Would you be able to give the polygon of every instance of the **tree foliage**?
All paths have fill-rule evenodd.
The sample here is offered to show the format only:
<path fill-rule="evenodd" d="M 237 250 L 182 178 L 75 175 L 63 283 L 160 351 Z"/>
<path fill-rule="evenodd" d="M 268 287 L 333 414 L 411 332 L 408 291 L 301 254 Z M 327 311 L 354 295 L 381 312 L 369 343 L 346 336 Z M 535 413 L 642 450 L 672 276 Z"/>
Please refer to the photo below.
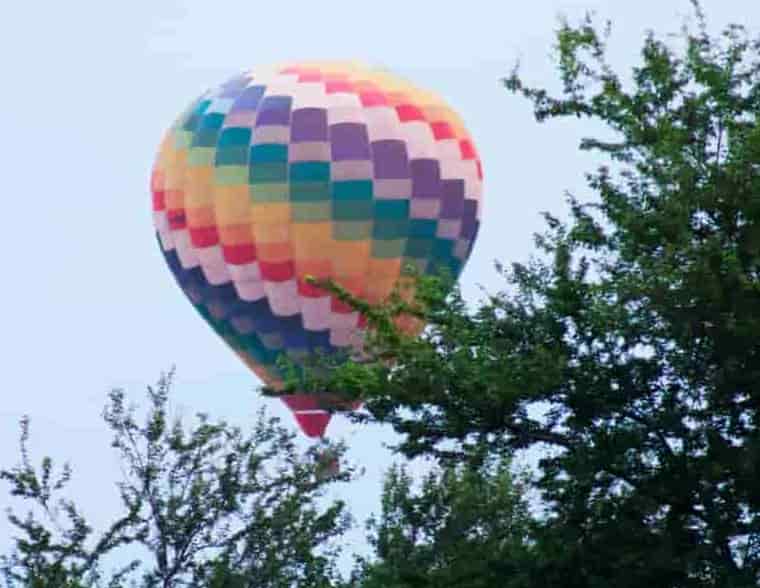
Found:
<path fill-rule="evenodd" d="M 415 479 L 405 467 L 394 467 L 386 475 L 382 497 L 382 509 L 379 518 L 369 521 L 370 541 L 375 553 L 374 559 L 362 562 L 359 572 L 362 588 L 451 588 L 464 586 L 475 588 L 524 586 L 524 572 L 532 555 L 529 547 L 530 521 L 521 486 L 513 478 L 508 460 L 489 459 L 478 466 L 450 464 L 435 469 L 420 480 L 419 488 L 415 488 Z"/>
<path fill-rule="evenodd" d="M 11 484 L 12 494 L 26 501 L 32 507 L 27 518 L 11 512 L 9 518 L 17 533 L 14 552 L 0 560 L 0 568 L 8 588 L 44 586 L 74 588 L 101 586 L 116 588 L 129 584 L 146 588 L 191 586 L 215 588 L 282 587 L 327 587 L 336 577 L 337 538 L 348 526 L 347 510 L 342 502 L 322 503 L 325 487 L 336 480 L 322 477 L 314 451 L 302 456 L 294 442 L 295 435 L 262 414 L 248 434 L 223 422 L 213 423 L 202 413 L 188 431 L 179 419 L 169 421 L 168 400 L 171 374 L 147 390 L 150 407 L 143 421 L 126 405 L 123 391 L 113 391 L 102 416 L 113 434 L 112 444 L 119 456 L 125 478 L 118 485 L 123 514 L 98 537 L 72 500 L 60 496 L 72 474 L 67 465 L 55 476 L 51 459 L 44 457 L 40 468 L 33 467 L 27 448 L 29 421 L 22 421 L 21 463 L 14 468 L 0 471 L 0 477 Z M 104 560 L 126 546 L 138 547 L 147 554 L 142 563 L 133 561 L 121 570 L 106 574 L 102 570 Z M 349 480 L 353 471 L 345 468 L 339 479 Z M 335 456 L 342 456 L 342 448 L 334 447 Z"/>
<path fill-rule="evenodd" d="M 531 261 L 501 268 L 506 286 L 470 313 L 458 291 L 439 279 L 422 280 L 414 305 L 397 301 L 376 309 L 354 301 L 375 329 L 367 361 L 339 369 L 325 386 L 365 398 L 373 419 L 390 423 L 404 437 L 399 449 L 409 456 L 430 455 L 443 459 L 466 458 L 485 443 L 495 451 L 541 447 L 550 449 L 540 463 L 537 486 L 550 513 L 536 536 L 543 555 L 533 585 L 573 587 L 629 587 L 755 586 L 760 580 L 760 175 L 760 41 L 736 24 L 711 37 L 699 5 L 695 3 L 696 27 L 685 27 L 678 39 L 661 40 L 652 33 L 645 37 L 639 64 L 625 77 L 606 62 L 607 33 L 590 18 L 577 25 L 563 22 L 557 32 L 556 54 L 561 84 L 558 94 L 525 84 L 518 69 L 504 81 L 508 90 L 531 101 L 539 123 L 565 117 L 603 125 L 603 137 L 586 137 L 579 146 L 607 160 L 586 176 L 594 199 L 569 198 L 569 219 L 546 213 L 547 230 L 536 238 L 538 253 Z M 423 339 L 407 338 L 394 327 L 395 315 L 414 313 L 430 325 Z"/>

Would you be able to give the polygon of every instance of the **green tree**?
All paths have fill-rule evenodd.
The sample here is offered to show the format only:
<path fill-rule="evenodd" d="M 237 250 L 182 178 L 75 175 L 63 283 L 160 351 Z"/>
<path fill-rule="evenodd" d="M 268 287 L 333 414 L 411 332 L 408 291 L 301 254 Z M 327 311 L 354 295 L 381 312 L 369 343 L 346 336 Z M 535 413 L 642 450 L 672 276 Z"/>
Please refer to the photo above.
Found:
<path fill-rule="evenodd" d="M 369 521 L 370 541 L 376 557 L 362 563 L 356 575 L 362 588 L 451 588 L 464 586 L 478 588 L 523 586 L 526 563 L 531 557 L 529 544 L 530 520 L 520 487 L 513 478 L 507 460 L 489 460 L 477 466 L 449 464 L 435 469 L 422 479 L 418 489 L 414 489 L 414 480 L 405 467 L 394 467 L 386 476 L 382 497 L 382 510 L 379 519 Z"/>
<path fill-rule="evenodd" d="M 289 588 L 294 587 L 327 588 L 338 578 L 335 563 L 339 550 L 336 540 L 350 523 L 343 502 L 323 503 L 325 487 L 335 480 L 320 475 L 316 452 L 301 454 L 294 443 L 295 435 L 262 414 L 248 435 L 224 422 L 212 423 L 206 415 L 198 415 L 196 424 L 187 431 L 179 419 L 170 422 L 168 401 L 172 374 L 147 390 L 150 406 L 144 420 L 138 419 L 134 410 L 126 406 L 123 391 L 113 391 L 103 414 L 122 464 L 124 479 L 117 485 L 123 507 L 121 516 L 102 534 L 96 534 L 72 500 L 61 497 L 72 474 L 67 464 L 58 475 L 49 457 L 44 459 L 40 468 L 34 468 L 28 453 L 29 420 L 22 421 L 21 462 L 14 468 L 0 471 L 0 478 L 10 482 L 12 494 L 25 500 L 31 507 L 27 518 L 9 511 L 9 518 L 17 533 L 13 552 L 0 559 L 0 571 L 7 587 L 83 588 L 96 586 L 158 588 L 187 586 L 217 588 Z M 103 562 L 127 546 L 139 546 L 148 556 L 108 575 L 102 571 Z M 349 480 L 353 471 L 345 468 L 339 479 Z M 335 455 L 341 457 L 342 447 L 334 447 Z"/>
<path fill-rule="evenodd" d="M 534 587 L 750 587 L 760 583 L 760 140 L 760 41 L 736 24 L 711 37 L 699 5 L 695 2 L 696 25 L 665 41 L 650 33 L 644 39 L 640 62 L 627 77 L 615 72 L 605 59 L 608 28 L 600 29 L 590 17 L 576 26 L 564 21 L 558 29 L 556 51 L 561 87 L 557 94 L 525 85 L 518 69 L 504 82 L 508 90 L 531 101 L 539 123 L 564 118 L 604 125 L 604 136 L 584 138 L 579 147 L 607 159 L 586 177 L 595 197 L 586 202 L 570 196 L 568 221 L 546 213 L 547 230 L 536 238 L 538 254 L 528 262 L 501 268 L 506 287 L 469 313 L 458 291 L 440 279 L 422 279 L 414 305 L 397 299 L 377 308 L 349 298 L 375 329 L 365 361 L 340 367 L 323 387 L 366 398 L 371 418 L 392 424 L 403 437 L 399 449 L 409 456 L 428 454 L 443 459 L 468 459 L 486 443 L 495 452 L 544 447 L 537 484 L 549 513 L 535 538 L 542 558 L 534 564 Z M 394 329 L 393 317 L 401 313 L 416 314 L 430 325 L 423 339 L 408 338 Z"/>

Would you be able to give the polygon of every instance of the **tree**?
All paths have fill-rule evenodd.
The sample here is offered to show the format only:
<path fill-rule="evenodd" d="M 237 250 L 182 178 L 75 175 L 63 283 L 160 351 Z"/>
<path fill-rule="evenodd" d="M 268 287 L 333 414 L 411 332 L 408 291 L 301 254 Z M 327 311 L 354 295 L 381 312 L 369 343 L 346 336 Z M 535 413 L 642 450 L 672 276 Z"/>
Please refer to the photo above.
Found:
<path fill-rule="evenodd" d="M 320 499 L 331 481 L 319 475 L 315 452 L 300 454 L 294 442 L 295 435 L 262 414 L 249 435 L 223 422 L 212 423 L 206 415 L 198 415 L 196 424 L 187 431 L 179 419 L 170 423 L 168 407 L 171 373 L 147 390 L 151 408 L 142 424 L 133 409 L 126 407 L 123 391 L 113 391 L 102 416 L 113 433 L 113 446 L 121 457 L 125 478 L 118 486 L 124 512 L 103 534 L 97 536 L 73 501 L 59 497 L 72 475 L 68 464 L 56 475 L 51 459 L 45 457 L 39 470 L 33 466 L 27 450 L 29 420 L 22 421 L 21 463 L 14 468 L 0 471 L 0 478 L 11 483 L 12 494 L 26 500 L 33 508 L 25 519 L 10 511 L 9 517 L 17 532 L 14 552 L 0 559 L 0 569 L 7 587 L 49 587 L 82 588 L 94 586 L 123 587 L 130 580 L 132 586 L 170 588 L 185 586 L 217 588 L 302 587 L 323 588 L 334 585 L 337 539 L 349 523 L 344 503 L 334 502 L 323 505 Z M 127 545 L 140 545 L 148 556 L 145 563 L 132 562 L 107 577 L 102 570 L 103 559 Z M 339 479 L 349 480 L 353 470 L 345 469 Z M 337 457 L 342 456 L 342 447 L 334 447 Z"/>
<path fill-rule="evenodd" d="M 364 362 L 344 365 L 319 386 L 365 399 L 372 419 L 391 424 L 404 438 L 398 449 L 408 456 L 431 455 L 441 459 L 468 459 L 485 443 L 495 452 L 541 446 L 550 450 L 540 462 L 537 484 L 549 513 L 536 538 L 543 558 L 535 571 L 534 586 L 593 587 L 749 587 L 760 583 L 760 175 L 760 42 L 739 25 L 728 26 L 719 37 L 710 36 L 700 7 L 695 1 L 696 27 L 685 27 L 679 41 L 665 42 L 651 33 L 644 39 L 640 63 L 626 79 L 605 61 L 607 34 L 590 17 L 576 26 L 564 21 L 557 32 L 556 54 L 562 87 L 558 94 L 525 85 L 517 68 L 505 81 L 506 89 L 531 101 L 538 123 L 564 118 L 603 123 L 606 136 L 585 138 L 579 148 L 600 154 L 608 161 L 586 176 L 596 199 L 569 198 L 569 220 L 546 213 L 547 230 L 536 238 L 538 253 L 531 261 L 498 268 L 505 276 L 505 288 L 469 313 L 458 291 L 439 278 L 421 279 L 412 305 L 400 296 L 374 308 L 330 285 L 366 315 L 373 330 Z M 430 325 L 423 339 L 407 338 L 394 327 L 395 316 L 412 313 Z"/>
<path fill-rule="evenodd" d="M 375 559 L 363 562 L 357 574 L 361 588 L 449 588 L 466 586 L 471 588 L 501 586 L 505 588 L 521 586 L 526 565 L 532 554 L 529 547 L 530 519 L 519 485 L 511 474 L 508 460 L 490 459 L 478 466 L 450 464 L 435 469 L 422 479 L 419 490 L 414 489 L 414 480 L 405 467 L 395 467 L 386 475 L 382 497 L 382 510 L 379 519 L 369 521 L 370 542 L 375 552 Z"/>

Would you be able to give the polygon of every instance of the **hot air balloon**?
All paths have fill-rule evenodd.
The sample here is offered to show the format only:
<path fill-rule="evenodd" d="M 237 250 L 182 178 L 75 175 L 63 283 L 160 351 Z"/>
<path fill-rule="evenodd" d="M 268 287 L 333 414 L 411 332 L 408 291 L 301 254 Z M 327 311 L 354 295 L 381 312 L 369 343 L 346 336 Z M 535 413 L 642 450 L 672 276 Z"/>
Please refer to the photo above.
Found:
<path fill-rule="evenodd" d="M 437 96 L 383 70 L 350 63 L 297 63 L 257 68 L 240 74 L 201 96 L 171 125 L 160 146 L 151 178 L 154 225 L 161 251 L 176 281 L 200 314 L 260 379 L 276 390 L 284 379 L 277 359 L 283 354 L 298 363 L 320 351 L 334 353 L 357 347 L 366 326 L 357 312 L 306 278 L 331 279 L 356 296 L 376 304 L 386 298 L 400 281 L 404 268 L 410 265 L 423 274 L 445 269 L 456 278 L 469 256 L 479 228 L 481 208 L 482 170 L 476 148 L 460 118 Z M 310 394 L 282 395 L 305 435 L 323 437 L 333 410 L 349 408 Z M 416 333 L 422 326 L 411 322 L 404 327 Z"/>

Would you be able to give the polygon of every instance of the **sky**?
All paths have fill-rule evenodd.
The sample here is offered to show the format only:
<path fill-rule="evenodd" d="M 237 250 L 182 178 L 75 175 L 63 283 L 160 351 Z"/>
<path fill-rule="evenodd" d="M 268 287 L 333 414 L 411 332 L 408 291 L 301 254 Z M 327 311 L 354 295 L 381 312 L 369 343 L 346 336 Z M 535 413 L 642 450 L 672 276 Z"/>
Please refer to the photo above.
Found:
<path fill-rule="evenodd" d="M 691 12 L 689 0 L 534 0 L 524 3 L 505 0 L 348 2 L 338 0 L 261 2 L 234 0 L 133 0 L 121 3 L 90 0 L 47 2 L 29 0 L 4 6 L 0 32 L 0 68 L 4 92 L 0 114 L 4 218 L 0 239 L 3 270 L 2 388 L 0 392 L 0 467 L 11 467 L 17 460 L 18 421 L 23 414 L 32 417 L 32 455 L 71 461 L 76 473 L 70 489 L 96 527 L 113 518 L 119 503 L 114 483 L 121 477 L 100 412 L 109 389 L 123 387 L 129 398 L 145 406 L 144 387 L 173 365 L 177 368 L 172 404 L 186 417 L 200 411 L 245 427 L 262 405 L 295 429 L 289 414 L 277 401 L 262 399 L 254 391 L 259 382 L 202 321 L 174 283 L 154 240 L 150 206 L 149 173 L 162 132 L 194 97 L 246 67 L 295 59 L 355 59 L 386 67 L 441 95 L 462 115 L 478 147 L 484 167 L 484 216 L 479 238 L 460 281 L 467 299 L 475 303 L 484 291 L 501 286 L 492 262 L 525 261 L 533 250 L 533 234 L 543 228 L 542 210 L 565 216 L 565 191 L 591 199 L 582 177 L 595 161 L 576 149 L 580 139 L 593 129 L 578 122 L 535 123 L 528 103 L 506 92 L 500 81 L 519 58 L 527 81 L 556 89 L 557 75 L 550 55 L 559 14 L 578 19 L 588 9 L 613 22 L 611 62 L 624 70 L 636 62 L 644 31 L 675 32 Z M 388 429 L 359 427 L 337 417 L 329 427 L 330 436 L 350 443 L 349 459 L 368 468 L 364 479 L 334 492 L 348 502 L 359 522 L 378 510 L 381 474 L 395 459 L 385 445 L 395 438 Z M 704 0 L 703 5 L 713 30 L 735 21 L 760 31 L 760 3 L 743 0 Z M 9 526 L 0 518 L 0 553 L 7 551 Z M 358 551 L 364 549 L 360 528 L 351 535 Z M 11 504 L 5 489 L 0 487 L 0 510 Z"/>

